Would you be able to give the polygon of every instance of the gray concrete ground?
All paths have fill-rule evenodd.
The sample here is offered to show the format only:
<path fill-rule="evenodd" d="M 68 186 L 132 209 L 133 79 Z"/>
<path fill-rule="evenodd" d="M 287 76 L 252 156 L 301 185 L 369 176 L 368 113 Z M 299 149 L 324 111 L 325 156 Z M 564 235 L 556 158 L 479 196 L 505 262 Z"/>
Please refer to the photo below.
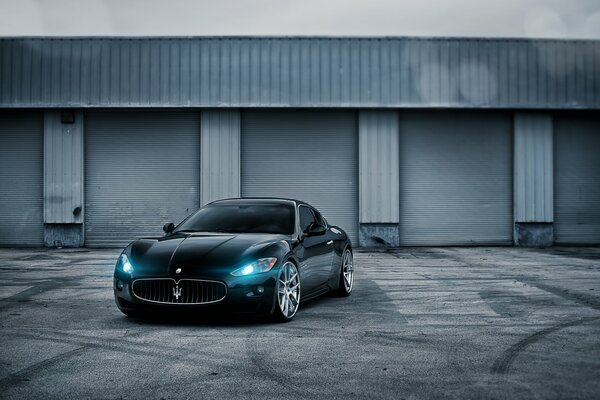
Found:
<path fill-rule="evenodd" d="M 358 252 L 355 257 L 357 280 L 353 295 L 345 299 L 326 297 L 303 305 L 295 320 L 285 325 L 230 318 L 208 321 L 191 318 L 147 321 L 124 318 L 114 305 L 111 285 L 112 269 L 118 250 L 0 250 L 0 398 L 205 398 L 228 399 L 334 398 L 405 399 L 419 398 L 500 399 L 533 398 L 600 398 L 600 248 L 519 249 L 515 248 L 409 248 L 382 252 Z"/>

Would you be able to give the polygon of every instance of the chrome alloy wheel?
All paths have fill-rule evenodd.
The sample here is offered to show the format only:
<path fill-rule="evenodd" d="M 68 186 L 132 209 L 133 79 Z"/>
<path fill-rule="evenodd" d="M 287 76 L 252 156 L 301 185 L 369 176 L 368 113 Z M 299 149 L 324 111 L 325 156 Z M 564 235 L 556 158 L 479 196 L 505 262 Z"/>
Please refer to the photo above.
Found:
<path fill-rule="evenodd" d="M 282 267 L 279 275 L 277 287 L 278 293 L 278 303 L 282 314 L 285 318 L 290 319 L 296 314 L 300 300 L 300 282 L 297 267 L 292 262 L 288 261 Z"/>
<path fill-rule="evenodd" d="M 351 251 L 347 249 L 344 253 L 343 260 L 342 270 L 344 287 L 347 293 L 351 292 L 353 285 L 353 257 Z"/>

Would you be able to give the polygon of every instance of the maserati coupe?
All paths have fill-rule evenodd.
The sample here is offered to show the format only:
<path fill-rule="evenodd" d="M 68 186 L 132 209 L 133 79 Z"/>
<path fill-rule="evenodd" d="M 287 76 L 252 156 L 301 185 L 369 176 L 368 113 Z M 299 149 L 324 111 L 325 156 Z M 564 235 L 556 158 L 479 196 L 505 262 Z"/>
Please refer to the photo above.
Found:
<path fill-rule="evenodd" d="M 114 294 L 118 308 L 128 316 L 139 317 L 159 311 L 192 310 L 218 311 L 226 310 L 267 315 L 281 322 L 292 321 L 302 302 L 329 292 L 346 297 L 352 292 L 354 278 L 353 253 L 350 239 L 341 228 L 330 225 L 317 209 L 302 201 L 272 198 L 240 198 L 215 201 L 201 208 L 176 226 L 172 223 L 165 224 L 163 237 L 138 239 L 127 246 L 117 260 L 114 273 Z"/>

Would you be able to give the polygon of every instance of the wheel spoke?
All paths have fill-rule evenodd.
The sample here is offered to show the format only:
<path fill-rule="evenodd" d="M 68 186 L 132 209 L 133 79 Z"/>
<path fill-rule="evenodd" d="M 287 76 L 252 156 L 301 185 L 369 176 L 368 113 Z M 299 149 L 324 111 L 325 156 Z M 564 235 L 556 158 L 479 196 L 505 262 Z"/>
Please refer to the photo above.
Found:
<path fill-rule="evenodd" d="M 295 313 L 296 308 L 294 303 L 291 297 L 288 296 L 288 303 L 289 315 L 291 315 Z"/>
<path fill-rule="evenodd" d="M 352 290 L 353 280 L 353 267 L 352 254 L 347 250 L 344 255 L 342 269 L 343 281 L 345 289 L 348 294 Z"/>
<path fill-rule="evenodd" d="M 277 280 L 277 298 L 281 312 L 285 317 L 290 318 L 294 315 L 299 305 L 300 291 L 300 284 L 298 272 L 295 266 L 290 262 L 288 262 L 283 265 Z"/>

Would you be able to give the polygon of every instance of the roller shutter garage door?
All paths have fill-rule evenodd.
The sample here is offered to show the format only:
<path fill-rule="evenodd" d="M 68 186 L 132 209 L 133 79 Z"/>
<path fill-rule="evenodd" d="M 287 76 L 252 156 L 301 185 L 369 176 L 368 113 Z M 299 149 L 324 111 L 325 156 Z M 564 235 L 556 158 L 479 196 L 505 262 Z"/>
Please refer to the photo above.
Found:
<path fill-rule="evenodd" d="M 355 112 L 342 110 L 272 110 L 243 112 L 242 120 L 242 196 L 247 197 L 283 197 L 306 201 L 320 210 L 330 224 L 339 226 L 347 232 L 353 243 L 357 244 L 358 206 L 358 191 L 357 187 L 358 165 L 357 138 L 357 118 Z"/>
<path fill-rule="evenodd" d="M 139 237 L 162 235 L 162 225 L 167 222 L 178 222 L 199 207 L 199 156 L 200 152 L 199 113 L 184 111 L 106 111 L 89 113 L 86 117 L 86 155 L 85 172 L 86 176 L 85 241 L 87 246 L 122 246 Z"/>
<path fill-rule="evenodd" d="M 34 112 L 1 112 L 0 117 L 0 246 L 43 246 L 43 114 Z"/>
<path fill-rule="evenodd" d="M 554 224 L 555 242 L 559 244 L 600 244 L 600 117 L 588 115 L 558 115 L 554 117 L 555 140 L 555 205 Z"/>
<path fill-rule="evenodd" d="M 436 245 L 469 245 L 512 244 L 513 221 L 512 212 L 512 126 L 510 114 L 467 111 L 408 111 L 400 115 L 400 243 L 405 246 Z"/>

